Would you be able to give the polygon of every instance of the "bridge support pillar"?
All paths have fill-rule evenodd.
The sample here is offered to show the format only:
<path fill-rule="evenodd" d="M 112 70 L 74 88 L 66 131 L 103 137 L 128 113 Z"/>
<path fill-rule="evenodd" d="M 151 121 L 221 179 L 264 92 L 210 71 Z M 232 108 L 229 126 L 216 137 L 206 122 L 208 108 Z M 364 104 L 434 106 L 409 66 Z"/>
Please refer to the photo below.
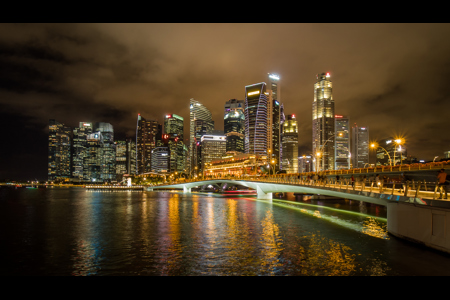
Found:
<path fill-rule="evenodd" d="M 185 186 L 183 186 L 183 193 L 191 193 L 191 188 L 189 188 Z"/>
<path fill-rule="evenodd" d="M 258 184 L 257 187 L 257 199 L 266 200 L 272 200 L 273 193 L 266 193 L 263 191 L 262 190 Z"/>

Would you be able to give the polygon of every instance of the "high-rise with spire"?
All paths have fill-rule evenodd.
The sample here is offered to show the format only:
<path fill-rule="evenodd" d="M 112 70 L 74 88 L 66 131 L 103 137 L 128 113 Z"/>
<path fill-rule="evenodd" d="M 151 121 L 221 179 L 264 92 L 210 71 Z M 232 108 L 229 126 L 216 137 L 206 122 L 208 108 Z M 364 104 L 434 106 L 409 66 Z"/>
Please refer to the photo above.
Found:
<path fill-rule="evenodd" d="M 317 75 L 317 81 L 314 85 L 314 100 L 312 106 L 312 149 L 317 161 L 316 169 L 321 171 L 326 170 L 334 170 L 335 164 L 335 112 L 334 101 L 332 97 L 332 83 L 330 79 L 330 73 L 322 73 Z"/>
<path fill-rule="evenodd" d="M 281 134 L 282 130 L 280 125 L 281 123 L 281 113 L 280 108 L 281 104 L 280 83 L 280 77 L 276 74 L 268 73 L 268 77 L 269 103 L 269 127 L 269 149 L 271 149 L 271 158 L 275 158 L 275 169 L 277 170 L 281 169 L 281 155 L 282 151 L 281 138 Z"/>

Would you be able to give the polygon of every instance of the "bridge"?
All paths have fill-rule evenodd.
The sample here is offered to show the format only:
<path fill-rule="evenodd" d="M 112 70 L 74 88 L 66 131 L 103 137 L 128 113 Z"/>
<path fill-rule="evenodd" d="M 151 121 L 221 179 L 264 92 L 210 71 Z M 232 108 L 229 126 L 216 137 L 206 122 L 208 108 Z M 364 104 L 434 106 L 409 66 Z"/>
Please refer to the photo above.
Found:
<path fill-rule="evenodd" d="M 243 186 L 255 190 L 257 199 L 272 201 L 273 193 L 286 192 L 321 195 L 360 201 L 380 205 L 387 207 L 387 229 L 389 233 L 401 238 L 407 239 L 444 252 L 450 253 L 450 200 L 435 199 L 438 193 L 438 186 L 431 182 L 421 181 L 408 181 L 401 183 L 391 182 L 379 185 L 374 182 L 361 182 L 353 184 L 345 178 L 338 180 L 324 180 L 320 181 L 308 180 L 300 176 L 288 176 L 280 177 L 270 176 L 251 180 L 235 179 L 217 179 L 152 186 L 147 189 L 151 191 L 163 189 L 170 190 L 176 189 L 181 190 L 185 193 L 191 193 L 193 188 L 212 185 L 222 188 L 232 185 Z"/>

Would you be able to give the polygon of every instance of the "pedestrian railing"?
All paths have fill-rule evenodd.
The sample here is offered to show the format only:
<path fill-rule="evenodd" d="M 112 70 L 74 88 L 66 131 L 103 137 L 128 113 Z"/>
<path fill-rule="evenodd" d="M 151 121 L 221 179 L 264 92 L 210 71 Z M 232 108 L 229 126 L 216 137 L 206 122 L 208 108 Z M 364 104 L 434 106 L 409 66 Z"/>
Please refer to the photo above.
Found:
<path fill-rule="evenodd" d="M 429 182 L 422 180 L 408 180 L 404 182 L 400 182 L 392 181 L 384 182 L 384 180 L 357 180 L 352 182 L 350 178 L 343 178 L 339 180 L 326 178 L 324 179 L 306 179 L 302 177 L 294 176 L 273 177 L 271 176 L 260 176 L 262 177 L 242 178 L 236 178 L 222 177 L 214 178 L 214 180 L 228 180 L 232 179 L 271 183 L 295 185 L 330 188 L 343 192 L 354 191 L 361 191 L 392 195 L 399 195 L 409 197 L 431 199 L 436 199 L 446 192 L 440 189 L 446 189 L 446 187 L 441 187 L 435 182 Z M 187 180 L 181 183 L 205 181 L 206 180 Z M 176 185 L 176 182 L 171 183 Z"/>

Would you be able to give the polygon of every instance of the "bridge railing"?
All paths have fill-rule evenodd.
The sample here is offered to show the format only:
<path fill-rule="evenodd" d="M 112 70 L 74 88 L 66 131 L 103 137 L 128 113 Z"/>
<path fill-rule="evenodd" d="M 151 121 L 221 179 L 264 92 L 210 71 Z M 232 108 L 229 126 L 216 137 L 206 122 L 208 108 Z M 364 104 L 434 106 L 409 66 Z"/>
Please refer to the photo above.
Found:
<path fill-rule="evenodd" d="M 320 179 L 306 179 L 293 176 L 287 176 L 285 177 L 261 177 L 255 181 L 258 181 L 270 183 L 289 184 L 316 187 L 324 187 L 333 188 L 342 191 L 356 190 L 361 191 L 375 192 L 381 194 L 400 195 L 408 197 L 422 198 L 437 199 L 437 197 L 441 196 L 441 188 L 442 190 L 442 195 L 446 195 L 444 190 L 449 188 L 446 186 L 440 186 L 435 182 L 420 180 L 407 180 L 403 182 L 378 180 L 359 180 L 351 182 L 351 180 L 347 178 L 343 178 L 339 180 L 326 178 Z"/>
<path fill-rule="evenodd" d="M 320 179 L 309 179 L 304 177 L 291 175 L 282 177 L 270 176 L 265 176 L 246 178 L 235 178 L 235 180 L 245 180 L 250 181 L 294 185 L 316 187 L 321 187 L 332 188 L 344 192 L 353 190 L 393 195 L 399 195 L 409 197 L 432 199 L 437 199 L 441 194 L 441 189 L 447 189 L 447 186 L 441 187 L 435 182 L 420 180 L 408 180 L 401 182 L 392 180 L 384 181 L 383 179 L 375 180 L 372 178 L 368 178 L 361 180 L 356 180 L 352 182 L 349 178 L 342 178 L 340 179 L 323 177 Z M 230 180 L 230 177 L 219 177 L 214 180 Z M 186 180 L 182 183 L 203 181 L 205 180 Z"/>

